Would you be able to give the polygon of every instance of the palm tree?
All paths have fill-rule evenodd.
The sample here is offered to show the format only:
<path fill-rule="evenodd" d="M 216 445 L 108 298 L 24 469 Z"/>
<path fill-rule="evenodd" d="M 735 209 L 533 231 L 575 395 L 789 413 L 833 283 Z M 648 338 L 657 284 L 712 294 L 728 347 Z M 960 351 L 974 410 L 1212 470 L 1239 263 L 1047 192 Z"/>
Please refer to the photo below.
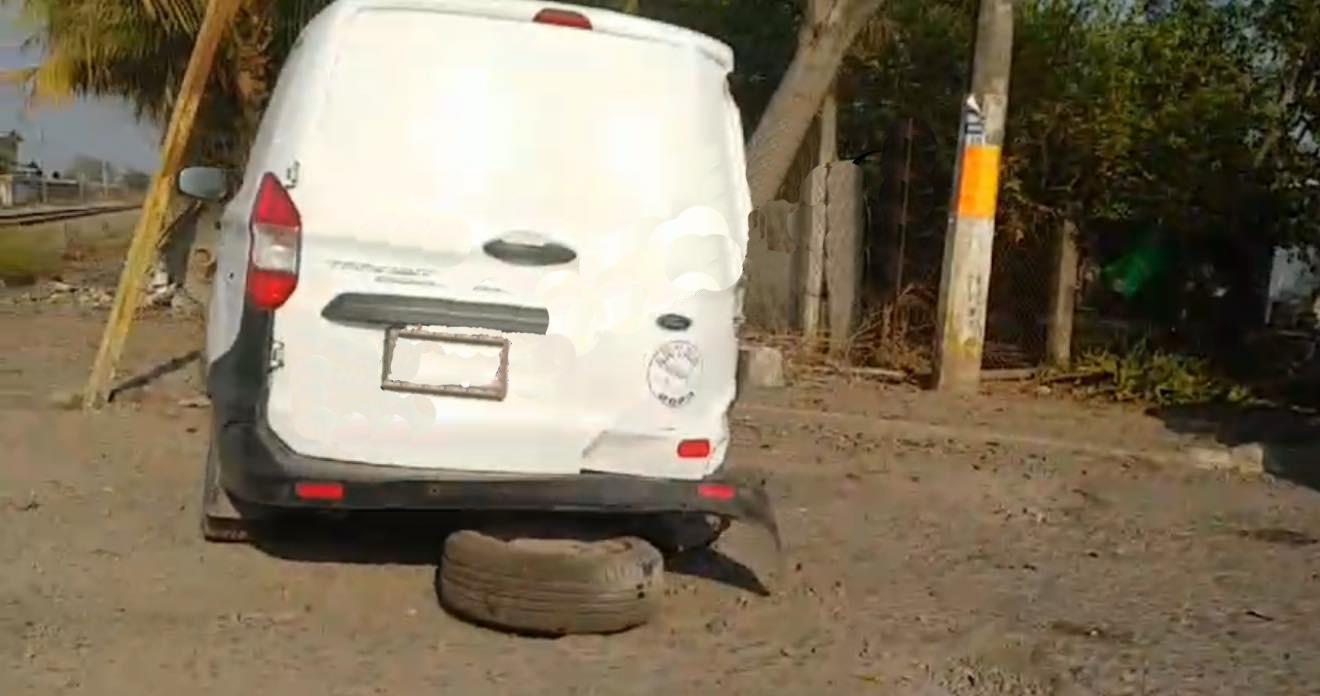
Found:
<path fill-rule="evenodd" d="M 121 97 L 133 104 L 139 117 L 162 124 L 167 121 L 204 12 L 206 0 L 2 0 L 7 3 L 20 3 L 35 31 L 26 44 L 43 52 L 38 66 L 0 73 L 0 80 L 24 85 L 29 105 L 54 104 L 85 95 Z M 192 146 L 199 157 L 236 164 L 257 126 L 276 73 L 304 24 L 331 0 L 244 0 L 219 55 L 198 120 Z"/>

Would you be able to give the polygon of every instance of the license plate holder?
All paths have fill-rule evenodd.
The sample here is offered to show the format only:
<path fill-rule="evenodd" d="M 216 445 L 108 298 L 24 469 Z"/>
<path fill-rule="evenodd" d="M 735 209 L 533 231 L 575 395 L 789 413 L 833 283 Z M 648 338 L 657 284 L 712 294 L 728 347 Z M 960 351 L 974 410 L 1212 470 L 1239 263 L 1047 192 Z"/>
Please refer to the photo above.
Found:
<path fill-rule="evenodd" d="M 381 389 L 387 391 L 442 396 L 449 396 L 500 401 L 506 398 L 508 389 L 508 372 L 509 340 L 496 336 L 446 333 L 414 327 L 391 327 L 386 330 L 382 362 Z M 463 380 L 413 381 L 394 374 L 396 357 L 412 358 L 415 351 L 428 351 L 444 353 L 446 346 L 482 353 L 488 368 L 493 368 L 489 381 L 474 383 Z M 431 348 L 424 344 L 435 344 Z"/>

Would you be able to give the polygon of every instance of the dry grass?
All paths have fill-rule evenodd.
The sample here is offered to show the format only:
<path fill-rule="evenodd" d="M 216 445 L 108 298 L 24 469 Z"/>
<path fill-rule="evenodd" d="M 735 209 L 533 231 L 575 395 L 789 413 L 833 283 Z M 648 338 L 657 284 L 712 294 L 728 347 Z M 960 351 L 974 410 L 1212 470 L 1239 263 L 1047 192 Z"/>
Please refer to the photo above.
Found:
<path fill-rule="evenodd" d="M 746 330 L 743 337 L 749 343 L 777 348 L 783 355 L 786 374 L 791 378 L 801 380 L 824 374 L 836 374 L 893 381 L 928 373 L 930 369 L 931 341 L 934 334 L 935 294 L 928 288 L 914 284 L 904 289 L 897 301 L 866 316 L 855 333 L 846 343 L 841 353 L 832 354 L 826 339 L 808 340 L 798 333 L 774 333 Z"/>
<path fill-rule="evenodd" d="M 755 345 L 777 348 L 783 356 L 785 371 L 790 378 L 797 377 L 809 372 L 812 368 L 828 364 L 829 360 L 828 354 L 822 341 L 809 341 L 798 333 L 770 333 L 748 328 L 744 330 L 742 338 L 745 342 Z"/>
<path fill-rule="evenodd" d="M 0 278 L 11 284 L 23 284 L 64 275 L 69 268 L 123 254 L 137 218 L 137 211 L 125 212 L 33 226 L 0 228 Z"/>
<path fill-rule="evenodd" d="M 31 283 L 38 279 L 57 275 L 63 267 L 63 260 L 68 244 L 67 236 L 62 225 L 55 224 L 27 227 L 0 228 L 0 280 L 14 284 Z"/>
<path fill-rule="evenodd" d="M 923 284 L 908 284 L 899 294 L 896 300 L 872 312 L 862 321 L 858 330 L 849 343 L 848 360 L 855 365 L 885 368 L 916 374 L 928 373 L 931 368 L 931 352 L 935 331 L 934 319 L 936 311 L 937 290 Z"/>

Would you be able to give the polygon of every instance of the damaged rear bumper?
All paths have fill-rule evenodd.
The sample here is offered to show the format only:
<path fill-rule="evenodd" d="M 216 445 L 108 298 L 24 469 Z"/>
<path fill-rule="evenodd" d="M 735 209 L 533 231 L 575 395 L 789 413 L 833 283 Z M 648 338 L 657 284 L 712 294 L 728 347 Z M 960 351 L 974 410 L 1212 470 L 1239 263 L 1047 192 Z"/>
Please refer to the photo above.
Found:
<path fill-rule="evenodd" d="M 779 545 L 778 529 L 763 482 L 721 474 L 697 481 L 649 478 L 615 474 L 589 473 L 568 476 L 526 477 L 374 465 L 309 457 L 294 452 L 258 418 L 256 422 L 232 422 L 216 428 L 223 487 L 236 498 L 264 506 L 350 510 L 446 510 L 556 512 L 619 514 L 700 513 L 754 524 L 767 530 Z M 343 493 L 333 499 L 305 499 L 298 495 L 298 483 L 334 484 Z"/>

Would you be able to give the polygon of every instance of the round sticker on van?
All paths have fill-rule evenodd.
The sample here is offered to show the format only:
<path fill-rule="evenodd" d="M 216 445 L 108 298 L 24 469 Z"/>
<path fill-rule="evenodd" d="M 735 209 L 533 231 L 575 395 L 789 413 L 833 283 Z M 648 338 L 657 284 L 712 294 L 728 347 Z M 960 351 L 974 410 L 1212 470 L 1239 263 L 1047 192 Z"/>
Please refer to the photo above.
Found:
<path fill-rule="evenodd" d="M 673 341 L 663 345 L 654 353 L 648 365 L 648 384 L 653 395 L 662 403 L 671 408 L 677 408 L 685 405 L 693 399 L 700 372 L 701 364 L 700 353 L 695 344 L 684 341 Z"/>

